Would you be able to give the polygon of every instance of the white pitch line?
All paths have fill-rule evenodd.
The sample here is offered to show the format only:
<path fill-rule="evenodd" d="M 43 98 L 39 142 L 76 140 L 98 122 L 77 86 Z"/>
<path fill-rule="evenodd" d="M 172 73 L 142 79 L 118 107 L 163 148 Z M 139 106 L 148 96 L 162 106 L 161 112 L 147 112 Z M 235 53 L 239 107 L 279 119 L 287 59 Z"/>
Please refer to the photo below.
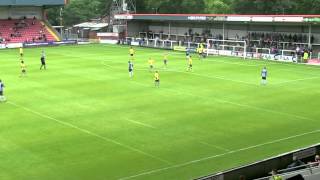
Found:
<path fill-rule="evenodd" d="M 7 102 L 7 103 L 19 108 L 24 109 L 24 110 L 32 113 L 39 116 L 56 122 L 63 125 L 80 131 L 84 133 L 95 137 L 110 143 L 112 143 L 127 149 L 144 155 L 152 158 L 162 162 L 169 165 L 173 163 L 153 155 L 138 149 L 124 144 L 112 139 L 102 136 L 98 134 L 85 129 L 77 126 L 73 124 L 63 121 L 57 119 L 47 115 L 41 113 L 28 108 L 17 104 L 10 101 Z"/>
<path fill-rule="evenodd" d="M 218 79 L 226 81 L 232 81 L 230 82 L 240 83 L 253 86 L 258 86 L 258 84 L 251 83 L 244 81 L 235 80 L 231 79 L 218 76 L 212 76 L 200 74 L 192 72 L 179 71 L 179 70 L 168 69 L 164 71 L 170 72 L 174 72 L 186 74 L 196 76 L 208 78 L 213 79 Z M 123 69 L 121 68 L 116 68 L 110 65 L 108 65 L 104 63 L 106 61 L 101 61 L 102 65 L 103 65 L 110 68 L 115 69 Z M 144 68 L 135 68 L 135 70 L 145 71 L 148 69 Z"/>
<path fill-rule="evenodd" d="M 294 80 L 286 81 L 278 83 L 272 84 L 275 85 L 282 85 L 296 82 L 309 80 L 318 79 L 320 78 L 320 77 L 311 77 L 309 78 L 303 78 Z"/>
<path fill-rule="evenodd" d="M 228 152 L 232 151 L 223 147 L 211 144 L 208 143 L 203 141 L 200 141 L 199 143 L 207 146 L 212 147 L 216 149 L 222 150 Z"/>
<path fill-rule="evenodd" d="M 227 64 L 236 65 L 250 67 L 255 67 L 264 66 L 262 64 L 260 65 L 261 64 L 257 65 L 257 64 L 254 65 L 242 63 L 236 63 L 230 62 L 219 60 L 215 60 L 217 59 L 213 60 L 206 60 L 204 61 L 219 63 Z"/>
<path fill-rule="evenodd" d="M 320 129 L 316 130 L 291 136 L 288 137 L 275 140 L 264 143 L 246 147 L 244 148 L 239 149 L 216 155 L 210 156 L 195 160 L 190 161 L 183 163 L 170 166 L 162 168 L 152 170 L 148 171 L 138 174 L 121 178 L 118 180 L 123 180 L 136 178 L 139 177 L 156 173 L 164 171 L 171 169 L 179 168 L 194 164 L 208 160 L 217 158 L 232 154 L 257 148 L 273 144 L 284 141 L 289 140 L 300 137 L 312 134 L 315 134 L 320 132 Z"/>
<path fill-rule="evenodd" d="M 154 129 L 158 129 L 157 128 L 151 125 L 137 121 L 133 120 L 129 118 L 125 118 L 126 121 L 136 124 L 146 127 Z"/>
<path fill-rule="evenodd" d="M 245 104 L 238 103 L 221 99 L 213 97 L 211 97 L 211 99 L 217 102 L 230 104 L 235 106 L 244 107 L 251 109 L 259 110 L 260 111 L 267 112 L 275 114 L 283 115 L 284 116 L 293 117 L 299 119 L 305 120 L 316 121 L 316 120 L 307 117 L 296 115 L 294 114 L 277 111 L 265 108 L 262 108 Z M 173 92 L 176 94 L 186 95 L 194 97 L 202 98 L 207 100 L 208 98 L 208 97 L 195 94 L 189 93 L 184 92 L 186 91 L 180 91 L 167 88 L 161 88 L 169 91 Z M 142 83 L 141 83 L 134 81 L 130 81 L 133 83 L 141 86 L 148 87 L 149 87 Z"/>
<path fill-rule="evenodd" d="M 258 84 L 250 83 L 245 81 L 235 80 L 231 79 L 218 76 L 212 76 L 200 74 L 192 72 L 193 73 L 183 71 L 169 70 L 167 71 L 169 71 L 182 73 L 190 75 L 192 75 L 196 76 L 209 78 L 214 79 L 218 79 L 228 81 L 237 82 L 235 83 L 240 83 L 248 85 L 258 86 Z"/>
<path fill-rule="evenodd" d="M 242 63 L 235 63 L 223 60 L 219 60 L 215 59 L 213 60 L 209 59 L 208 62 L 217 62 L 221 63 L 237 65 L 242 66 L 252 67 L 256 67 L 270 65 L 277 65 L 286 66 L 295 67 L 294 64 L 290 63 L 291 64 L 279 62 L 261 61 L 252 59 L 248 61 L 253 61 L 259 64 L 253 65 Z M 296 70 L 282 69 L 281 67 L 281 71 L 285 71 L 297 73 L 305 75 L 313 76 L 317 76 L 317 74 L 313 74 L 309 73 L 300 72 Z M 304 68 L 309 69 L 320 70 L 320 68 L 308 67 L 303 67 Z M 300 66 L 298 67 L 302 67 L 302 66 Z M 244 61 L 243 59 L 242 61 Z"/>

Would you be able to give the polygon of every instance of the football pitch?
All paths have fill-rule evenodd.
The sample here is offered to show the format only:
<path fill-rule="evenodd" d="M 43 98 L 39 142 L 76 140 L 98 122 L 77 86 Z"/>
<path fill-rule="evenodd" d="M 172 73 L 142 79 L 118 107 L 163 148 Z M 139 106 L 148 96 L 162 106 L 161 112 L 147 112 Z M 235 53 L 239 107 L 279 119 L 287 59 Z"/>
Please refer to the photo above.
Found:
<path fill-rule="evenodd" d="M 0 180 L 93 180 L 126 179 L 161 180 L 190 179 L 250 163 L 303 147 L 319 143 L 320 133 L 319 123 L 320 111 L 320 67 L 255 60 L 244 60 L 239 58 L 211 56 L 201 62 L 195 54 L 193 60 L 193 72 L 187 72 L 187 63 L 184 53 L 154 49 L 136 48 L 134 79 L 130 79 L 128 73 L 128 47 L 107 45 L 82 45 L 45 48 L 47 59 L 48 70 L 39 71 L 41 48 L 24 49 L 27 68 L 27 77 L 20 78 L 20 63 L 17 49 L 0 51 L 0 77 L 6 86 L 5 93 L 8 101 L 0 104 Z M 153 73 L 148 70 L 148 57 L 156 59 L 155 67 L 160 73 L 161 84 L 159 89 L 154 87 Z M 260 72 L 265 65 L 268 69 L 269 77 L 267 86 L 260 85 Z M 168 68 L 163 67 L 163 55 L 169 53 Z"/>

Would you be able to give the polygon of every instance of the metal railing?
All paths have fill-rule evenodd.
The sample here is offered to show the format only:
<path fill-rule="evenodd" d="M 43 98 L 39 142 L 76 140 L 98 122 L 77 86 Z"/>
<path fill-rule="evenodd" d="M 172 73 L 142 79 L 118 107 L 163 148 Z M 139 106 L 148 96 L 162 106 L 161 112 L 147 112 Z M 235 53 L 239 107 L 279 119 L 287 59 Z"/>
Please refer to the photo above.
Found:
<path fill-rule="evenodd" d="M 277 175 L 278 175 L 284 178 L 288 178 L 292 176 L 299 175 L 299 174 L 306 175 L 315 174 L 313 173 L 318 171 L 315 170 L 319 170 L 320 172 L 320 164 L 319 162 L 315 162 L 313 163 L 309 163 L 304 165 L 288 168 L 280 170 L 279 170 Z M 268 180 L 272 178 L 272 175 L 261 178 L 255 179 L 256 180 Z M 318 173 L 314 173 L 316 174 L 318 174 Z"/>

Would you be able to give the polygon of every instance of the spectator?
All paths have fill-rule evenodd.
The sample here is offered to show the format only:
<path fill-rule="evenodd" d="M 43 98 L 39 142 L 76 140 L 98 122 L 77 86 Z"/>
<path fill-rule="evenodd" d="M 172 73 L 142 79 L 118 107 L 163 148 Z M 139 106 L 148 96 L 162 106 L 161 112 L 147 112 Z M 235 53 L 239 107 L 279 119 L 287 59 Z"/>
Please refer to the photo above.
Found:
<path fill-rule="evenodd" d="M 314 161 L 315 162 L 309 162 L 310 166 L 320 166 L 320 156 L 318 155 L 316 155 Z"/>
<path fill-rule="evenodd" d="M 271 171 L 271 175 L 272 175 L 270 179 L 271 180 L 283 180 L 282 176 L 278 175 L 277 170 L 275 170 L 275 169 Z"/>
<path fill-rule="evenodd" d="M 246 180 L 246 177 L 244 175 L 240 175 L 239 178 L 239 180 Z"/>
<path fill-rule="evenodd" d="M 32 25 L 35 25 L 36 19 L 36 17 L 34 16 L 32 21 Z"/>

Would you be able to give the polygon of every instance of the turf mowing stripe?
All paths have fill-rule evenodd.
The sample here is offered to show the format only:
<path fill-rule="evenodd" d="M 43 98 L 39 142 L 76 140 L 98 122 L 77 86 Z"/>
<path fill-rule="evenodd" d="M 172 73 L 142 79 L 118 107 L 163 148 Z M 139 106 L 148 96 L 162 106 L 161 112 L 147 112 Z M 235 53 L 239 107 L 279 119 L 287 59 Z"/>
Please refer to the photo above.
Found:
<path fill-rule="evenodd" d="M 314 121 L 316 122 L 317 120 L 302 116 L 289 113 L 282 112 L 269 109 L 265 108 L 262 108 L 245 104 L 238 103 L 221 99 L 219 98 L 214 97 L 213 99 L 211 96 L 211 99 L 217 102 L 230 104 L 235 106 L 244 107 L 251 109 L 253 109 L 266 112 L 282 115 L 290 117 L 293 117 L 298 119 Z M 180 91 L 167 88 L 162 88 L 168 91 L 174 92 L 176 94 L 181 94 L 190 96 L 199 98 L 206 99 L 206 101 L 209 97 L 202 96 L 190 93 L 186 93 L 185 91 Z M 145 85 L 145 84 L 134 81 L 129 81 L 132 83 L 134 83 L 141 86 L 148 87 L 150 86 Z"/>
<path fill-rule="evenodd" d="M 98 134 L 85 129 L 79 127 L 73 124 L 65 122 L 49 116 L 33 110 L 23 106 L 17 104 L 10 101 L 7 101 L 7 103 L 11 105 L 25 110 L 39 116 L 56 122 L 65 126 L 70 127 L 74 129 L 78 130 L 84 133 L 95 137 L 110 143 L 112 143 L 117 145 L 135 152 L 139 153 L 157 160 L 163 162 L 168 165 L 171 165 L 172 163 L 168 161 L 153 155 L 138 149 L 124 144 L 106 137 L 102 136 Z"/>
<path fill-rule="evenodd" d="M 214 79 L 218 79 L 228 81 L 234 82 L 236 83 L 240 83 L 253 86 L 258 86 L 258 84 L 251 83 L 244 81 L 234 80 L 218 76 L 211 76 L 190 72 L 181 71 L 177 70 L 172 70 L 168 69 L 165 71 L 169 72 L 173 72 L 182 73 L 186 74 L 191 75 L 202 77 Z M 111 65 L 108 65 L 104 63 L 106 60 L 102 60 L 101 63 L 103 65 L 110 68 L 115 69 L 123 69 L 121 68 L 116 68 Z M 149 69 L 146 68 L 135 68 L 135 70 L 145 71 Z M 111 60 L 109 61 L 111 62 L 113 61 Z M 108 61 L 110 60 L 107 60 Z"/>
<path fill-rule="evenodd" d="M 265 62 L 267 63 L 262 63 L 257 65 L 253 65 L 242 63 L 235 63 L 229 62 L 227 62 L 231 60 L 229 60 L 227 61 L 215 59 L 214 60 L 210 59 L 209 58 L 208 62 L 217 62 L 225 64 L 229 64 L 242 66 L 251 67 L 256 67 L 270 65 L 282 65 L 280 66 L 284 65 L 294 67 L 290 64 L 284 64 L 280 62 L 261 61 L 261 62 Z M 297 71 L 286 69 L 281 69 L 281 71 L 285 71 L 297 73 L 311 76 L 318 76 L 315 74 L 306 73 L 298 71 Z M 311 68 L 311 67 L 308 69 L 313 69 L 320 70 L 319 68 Z M 255 60 L 253 61 L 257 61 L 259 60 Z M 245 60 L 244 62 L 246 62 Z M 278 66 L 277 68 L 279 68 Z"/>
<path fill-rule="evenodd" d="M 225 100 L 218 98 L 216 98 L 212 99 L 218 102 L 225 103 L 237 106 L 244 107 L 261 111 L 268 112 L 281 115 L 292 117 L 299 119 L 306 120 L 316 121 L 316 120 L 306 117 L 289 113 L 281 112 L 269 109 L 264 108 L 260 108 L 258 107 L 245 104 L 238 103 Z M 167 90 L 175 93 L 187 95 L 200 98 L 208 99 L 208 97 L 197 95 L 190 93 L 186 93 L 184 90 L 183 92 L 176 90 L 165 88 L 163 88 Z M 179 71 L 171 71 L 176 72 L 184 73 L 192 75 L 192 74 L 205 77 L 208 77 L 204 75 L 187 72 Z M 131 82 L 141 86 L 148 87 L 150 87 L 146 85 L 135 81 L 129 81 Z M 102 60 L 101 63 L 105 66 L 115 69 L 113 66 L 105 64 Z M 147 69 L 139 69 L 138 70 L 144 71 Z M 250 83 L 248 83 L 251 85 L 254 85 Z"/>
<path fill-rule="evenodd" d="M 275 140 L 264 143 L 251 146 L 239 149 L 216 155 L 210 156 L 195 160 L 186 162 L 184 163 L 178 164 L 171 166 L 166 167 L 152 170 L 148 171 L 138 174 L 126 177 L 121 178 L 118 180 L 124 180 L 131 179 L 139 177 L 156 173 L 172 169 L 183 167 L 197 163 L 216 158 L 221 157 L 228 155 L 233 154 L 240 152 L 249 150 L 268 145 L 273 144 L 284 141 L 293 139 L 299 137 L 300 137 L 312 134 L 320 133 L 320 129 L 318 129 L 313 131 L 291 136 L 288 137 Z"/>

